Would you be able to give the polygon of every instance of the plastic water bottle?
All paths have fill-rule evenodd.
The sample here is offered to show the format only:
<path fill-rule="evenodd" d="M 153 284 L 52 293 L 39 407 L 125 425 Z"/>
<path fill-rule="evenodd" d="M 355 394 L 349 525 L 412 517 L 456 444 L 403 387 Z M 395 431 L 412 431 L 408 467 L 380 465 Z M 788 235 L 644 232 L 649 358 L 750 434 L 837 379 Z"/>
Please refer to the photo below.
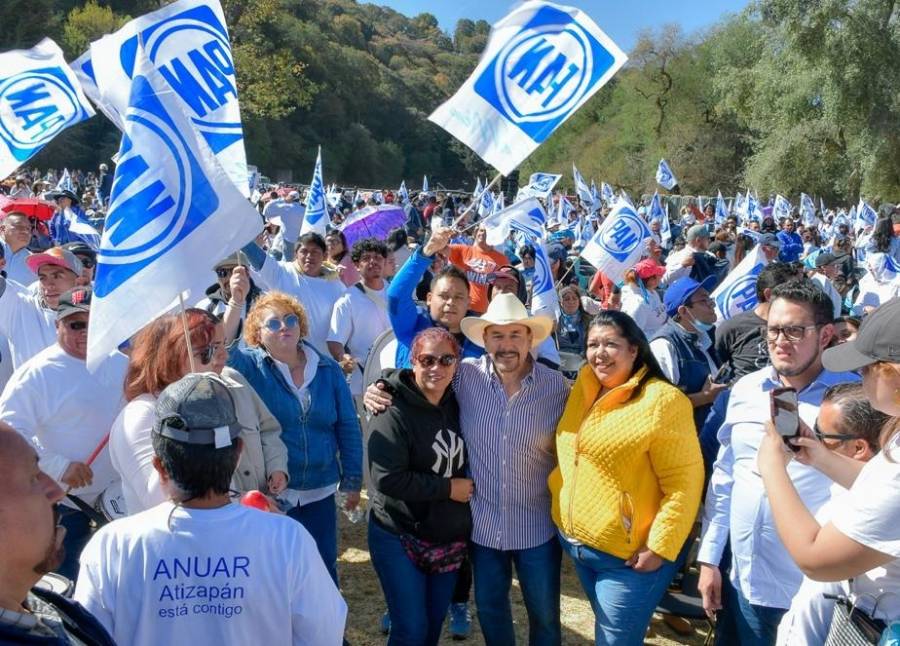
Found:
<path fill-rule="evenodd" d="M 347 496 L 345 492 L 338 492 L 336 498 L 336 503 L 342 512 L 350 522 L 355 524 L 361 521 L 365 516 L 366 511 L 361 500 L 359 504 L 352 510 L 347 510 L 345 507 Z"/>

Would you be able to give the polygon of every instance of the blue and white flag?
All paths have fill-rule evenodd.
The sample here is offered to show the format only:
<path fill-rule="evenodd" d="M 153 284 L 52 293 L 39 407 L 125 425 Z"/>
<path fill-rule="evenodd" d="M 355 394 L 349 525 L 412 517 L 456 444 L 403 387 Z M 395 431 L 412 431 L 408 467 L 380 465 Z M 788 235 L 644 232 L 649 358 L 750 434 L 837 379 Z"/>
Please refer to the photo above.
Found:
<path fill-rule="evenodd" d="M 445 129 L 505 175 L 509 174 L 620 69 L 628 58 L 585 13 L 578 9 L 536 0 L 520 4 L 493 27 L 487 46 L 475 71 L 452 97 L 429 116 L 430 120 Z"/>
<path fill-rule="evenodd" d="M 718 323 L 727 320 L 738 314 L 751 310 L 757 305 L 756 285 L 758 276 L 767 263 L 760 246 L 756 245 L 747 255 L 725 278 L 713 292 L 711 296 L 715 303 Z"/>
<path fill-rule="evenodd" d="M 779 194 L 777 194 L 774 203 L 772 213 L 775 219 L 776 223 L 783 219 L 790 219 L 793 207 L 788 200 Z"/>
<path fill-rule="evenodd" d="M 805 193 L 801 193 L 800 202 L 800 206 L 801 218 L 804 226 L 814 226 L 816 222 L 815 206 L 811 197 Z"/>
<path fill-rule="evenodd" d="M 45 38 L 30 50 L 13 50 L 0 54 L 0 178 L 6 177 L 46 146 L 53 138 L 65 129 L 95 115 L 74 73 L 67 64 L 58 45 L 49 38 Z"/>
<path fill-rule="evenodd" d="M 124 128 L 122 116 L 114 107 L 103 101 L 100 91 L 96 83 L 90 49 L 89 49 L 69 65 L 78 80 L 85 95 L 120 131 Z"/>
<path fill-rule="evenodd" d="M 849 228 L 852 220 L 842 208 L 835 217 L 833 221 L 833 228 L 837 233 L 837 228 L 842 225 L 846 226 Z M 855 211 L 852 216 L 855 218 Z"/>
<path fill-rule="evenodd" d="M 405 204 L 410 201 L 409 194 L 407 188 L 405 184 L 405 180 L 403 180 L 398 190 L 398 194 L 401 200 L 401 204 Z"/>
<path fill-rule="evenodd" d="M 757 198 L 753 195 L 749 189 L 748 189 L 746 197 L 742 203 L 744 219 L 743 220 L 749 221 L 754 220 L 762 222 L 762 212 L 759 206 Z"/>
<path fill-rule="evenodd" d="M 523 199 L 529 197 L 537 197 L 543 199 L 548 199 L 552 194 L 553 189 L 563 175 L 539 172 L 534 173 L 530 176 L 528 185 L 519 189 L 518 199 Z"/>
<path fill-rule="evenodd" d="M 632 206 L 624 201 L 619 200 L 600 228 L 585 246 L 580 255 L 599 271 L 604 273 L 615 283 L 620 282 L 626 273 L 641 257 L 646 246 L 646 240 L 652 237 L 651 232 L 644 220 L 636 213 Z"/>
<path fill-rule="evenodd" d="M 671 238 L 672 240 L 671 228 L 667 212 L 662 207 L 658 192 L 655 192 L 650 204 L 649 217 L 648 221 L 651 222 L 657 219 L 660 223 L 660 243 L 662 247 L 667 248 L 671 247 Z"/>
<path fill-rule="evenodd" d="M 485 217 L 494 212 L 494 198 L 492 192 L 489 190 L 483 190 L 480 196 L 478 206 L 478 212 L 481 217 Z"/>
<path fill-rule="evenodd" d="M 539 238 L 526 237 L 535 249 L 535 269 L 532 282 L 531 314 L 549 316 L 555 319 L 559 316 L 560 309 L 558 296 L 550 263 L 544 242 Z"/>
<path fill-rule="evenodd" d="M 738 233 L 747 237 L 751 239 L 755 243 L 753 244 L 758 244 L 762 237 L 764 233 L 757 231 L 741 226 L 737 227 Z"/>
<path fill-rule="evenodd" d="M 330 221 L 327 212 L 322 167 L 321 145 L 319 146 L 313 175 L 306 199 L 306 207 L 300 231 L 301 235 L 312 232 L 324 237 L 326 233 L 326 226 Z"/>
<path fill-rule="evenodd" d="M 593 179 L 592 178 L 590 193 L 591 191 L 592 202 L 590 210 L 592 214 L 600 210 L 602 206 L 602 199 L 599 191 Z"/>
<path fill-rule="evenodd" d="M 717 228 L 723 225 L 729 214 L 725 201 L 720 190 L 718 191 L 715 212 L 715 224 Z"/>
<path fill-rule="evenodd" d="M 475 189 L 472 194 L 474 199 L 478 199 L 483 191 L 484 190 L 482 184 L 481 179 L 477 177 Z"/>
<path fill-rule="evenodd" d="M 866 202 L 861 197 L 856 210 L 856 217 L 853 229 L 858 230 L 874 226 L 877 219 L 877 212 Z"/>
<path fill-rule="evenodd" d="M 493 214 L 499 213 L 504 210 L 505 206 L 505 194 L 501 191 L 493 201 Z"/>
<path fill-rule="evenodd" d="M 94 78 L 107 114 L 111 111 L 124 114 L 129 106 L 131 82 L 135 72 L 137 53 L 142 47 L 151 62 L 160 72 L 164 81 L 182 102 L 182 108 L 205 139 L 242 195 L 249 196 L 247 184 L 247 166 L 234 63 L 226 23 L 219 0 L 179 0 L 153 12 L 134 19 L 117 31 L 91 44 L 90 57 Z"/>
<path fill-rule="evenodd" d="M 560 193 L 558 196 L 557 213 L 556 219 L 565 227 L 569 221 L 569 216 L 575 209 L 574 205 L 568 200 L 565 194 Z"/>
<path fill-rule="evenodd" d="M 427 194 L 429 194 L 429 185 L 427 175 L 423 175 L 423 180 L 421 192 Z"/>
<path fill-rule="evenodd" d="M 592 207 L 594 203 L 594 198 L 590 188 L 573 162 L 573 175 L 576 194 L 583 205 L 588 208 Z"/>
<path fill-rule="evenodd" d="M 532 197 L 515 203 L 509 207 L 493 214 L 481 221 L 480 224 L 485 227 L 487 243 L 493 246 L 504 244 L 511 231 L 520 231 L 534 238 L 540 238 L 543 233 L 543 227 L 547 221 L 547 215 L 543 207 L 537 198 Z"/>
<path fill-rule="evenodd" d="M 737 217 L 738 223 L 744 223 L 746 219 L 746 198 L 739 192 L 737 192 L 732 203 L 731 212 Z"/>
<path fill-rule="evenodd" d="M 156 68 L 139 52 L 132 84 L 132 97 L 124 114 L 125 129 L 119 153 L 107 219 L 98 256 L 88 341 L 87 360 L 89 369 L 94 369 L 101 360 L 152 320 L 172 308 L 181 294 L 199 301 L 210 281 L 212 263 L 235 252 L 260 233 L 259 215 L 237 189 L 208 144 Z"/>
<path fill-rule="evenodd" d="M 656 180 L 659 185 L 671 191 L 674 187 L 678 185 L 678 181 L 671 169 L 668 163 L 665 159 L 660 159 L 656 173 Z"/>
<path fill-rule="evenodd" d="M 611 208 L 613 203 L 615 200 L 615 195 L 613 190 L 609 184 L 605 182 L 601 182 L 601 194 L 602 198 L 607 204 Z"/>

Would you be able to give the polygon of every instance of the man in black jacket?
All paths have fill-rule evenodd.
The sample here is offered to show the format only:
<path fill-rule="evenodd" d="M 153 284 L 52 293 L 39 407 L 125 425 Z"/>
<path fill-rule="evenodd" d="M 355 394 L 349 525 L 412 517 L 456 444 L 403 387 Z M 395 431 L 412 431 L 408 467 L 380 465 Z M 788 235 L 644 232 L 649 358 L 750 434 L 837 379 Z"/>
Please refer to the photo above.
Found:
<path fill-rule="evenodd" d="M 34 587 L 43 576 L 61 563 L 63 558 L 62 540 L 65 532 L 57 524 L 53 507 L 65 495 L 55 481 L 40 470 L 37 454 L 32 446 L 9 426 L 0 423 L 0 470 L 4 475 L 4 486 L 0 488 L 0 579 L 0 644 L 38 644 L 57 645 L 80 644 L 114 645 L 113 640 L 95 618 L 77 604 L 55 593 Z"/>

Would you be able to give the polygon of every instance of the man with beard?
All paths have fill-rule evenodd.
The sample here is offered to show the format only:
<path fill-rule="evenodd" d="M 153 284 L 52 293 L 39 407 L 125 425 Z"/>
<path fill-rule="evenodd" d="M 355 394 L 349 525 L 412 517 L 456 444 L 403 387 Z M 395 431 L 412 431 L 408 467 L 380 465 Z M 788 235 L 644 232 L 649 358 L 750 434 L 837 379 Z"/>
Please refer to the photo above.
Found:
<path fill-rule="evenodd" d="M 34 586 L 43 575 L 53 570 L 63 559 L 62 539 L 65 531 L 56 525 L 55 505 L 64 495 L 58 484 L 38 467 L 38 454 L 31 445 L 7 425 L 0 423 L 0 470 L 4 475 L 4 485 L 0 490 L 0 573 L 0 644 L 46 644 L 50 645 L 79 644 L 114 645 L 113 641 L 103 627 L 79 605 L 57 594 Z"/>
<path fill-rule="evenodd" d="M 721 608 L 717 623 L 717 644 L 764 645 L 774 644 L 778 625 L 799 588 L 803 575 L 784 547 L 776 531 L 770 507 L 757 467 L 757 453 L 771 416 L 768 401 L 774 388 L 789 387 L 796 392 L 799 418 L 812 429 L 827 387 L 835 384 L 860 380 L 856 373 L 830 373 L 823 368 L 821 356 L 833 337 L 832 304 L 827 295 L 811 280 L 801 279 L 774 286 L 763 332 L 772 365 L 748 374 L 735 383 L 718 437 L 721 445 L 707 492 L 698 560 L 702 567 L 698 586 L 706 612 L 712 617 Z M 807 508 L 815 513 L 830 497 L 830 478 L 813 468 L 792 460 L 787 472 Z M 729 540 L 732 552 L 730 580 L 723 583 L 720 567 L 723 553 Z"/>

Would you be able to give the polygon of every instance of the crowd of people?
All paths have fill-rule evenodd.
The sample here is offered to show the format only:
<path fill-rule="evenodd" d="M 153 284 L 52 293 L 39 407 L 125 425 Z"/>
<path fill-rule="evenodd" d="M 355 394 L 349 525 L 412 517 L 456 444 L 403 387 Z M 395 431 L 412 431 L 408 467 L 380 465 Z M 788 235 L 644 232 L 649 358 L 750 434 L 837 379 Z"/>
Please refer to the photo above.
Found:
<path fill-rule="evenodd" d="M 103 166 L 98 173 L 72 173 L 65 189 L 56 173 L 25 172 L 2 185 L 11 199 L 0 216 L 0 462 L 8 478 L 0 499 L 0 642 L 63 644 L 341 644 L 349 610 L 340 592 L 356 584 L 338 572 L 338 514 L 365 515 L 370 559 L 383 593 L 385 613 L 376 626 L 393 646 L 437 644 L 447 619 L 452 637 L 469 638 L 473 610 L 487 645 L 515 644 L 511 581 L 518 579 L 531 645 L 562 644 L 560 566 L 570 560 L 595 616 L 595 644 L 642 645 L 653 615 L 672 586 L 696 597 L 715 625 L 715 643 L 731 645 L 897 643 L 900 633 L 900 465 L 900 210 L 885 204 L 873 226 L 857 229 L 844 211 L 819 213 L 814 225 L 794 213 L 777 220 L 766 207 L 758 219 L 716 216 L 713 203 L 688 202 L 674 219 L 663 222 L 640 204 L 653 236 L 622 280 L 592 270 L 578 252 L 614 204 L 580 205 L 534 241 L 514 231 L 502 245 L 492 245 L 471 195 L 345 191 L 331 205 L 327 235 L 300 231 L 305 209 L 301 187 L 275 187 L 259 199 L 260 235 L 228 258 L 209 258 L 209 289 L 189 307 L 157 317 L 91 372 L 85 363 L 97 242 L 58 214 L 78 207 L 100 234 L 113 176 Z M 751 251 L 762 258 L 751 308 L 726 317 L 711 296 Z M 353 211 L 384 202 L 402 204 L 407 223 L 382 238 L 348 239 L 340 225 Z M 545 254 L 558 296 L 558 310 L 533 296 L 537 257 Z M 16 201 L 36 196 L 58 204 L 49 220 L 15 209 Z M 392 337 L 396 349 L 385 362 L 383 340 Z"/>

